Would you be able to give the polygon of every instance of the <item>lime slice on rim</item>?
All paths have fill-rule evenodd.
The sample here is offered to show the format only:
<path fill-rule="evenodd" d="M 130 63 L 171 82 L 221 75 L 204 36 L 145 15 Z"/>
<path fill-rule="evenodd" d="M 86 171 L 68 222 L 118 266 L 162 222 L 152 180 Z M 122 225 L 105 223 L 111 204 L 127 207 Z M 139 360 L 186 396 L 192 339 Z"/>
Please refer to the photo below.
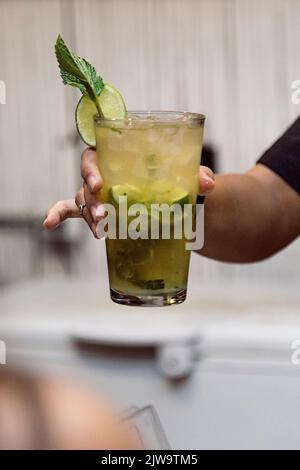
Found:
<path fill-rule="evenodd" d="M 127 112 L 126 108 L 125 103 L 122 96 L 119 91 L 110 85 L 105 84 L 104 88 L 100 94 L 98 98 L 99 103 L 102 111 L 104 115 L 104 118 L 109 119 L 122 119 L 126 117 Z"/>
<path fill-rule="evenodd" d="M 76 108 L 75 115 L 75 119 L 77 130 L 81 138 L 88 146 L 92 147 L 96 147 L 94 123 L 93 118 L 97 113 L 97 109 L 96 106 L 92 100 L 88 96 L 84 95 L 80 99 Z"/>
<path fill-rule="evenodd" d="M 94 123 L 94 117 L 98 112 L 95 104 L 88 96 L 84 95 L 80 99 L 76 108 L 75 115 L 76 127 L 83 141 L 92 148 L 96 146 Z M 125 104 L 122 95 L 113 87 L 111 85 L 105 84 L 103 89 L 98 98 L 99 104 L 105 119 L 120 119 L 125 118 L 127 113 Z"/>

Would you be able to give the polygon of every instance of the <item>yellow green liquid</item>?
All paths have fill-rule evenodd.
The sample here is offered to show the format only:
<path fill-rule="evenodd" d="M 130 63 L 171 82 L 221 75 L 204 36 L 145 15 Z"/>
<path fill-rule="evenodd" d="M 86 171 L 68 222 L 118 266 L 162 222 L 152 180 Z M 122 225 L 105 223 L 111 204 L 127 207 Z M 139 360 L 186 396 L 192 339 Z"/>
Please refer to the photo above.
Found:
<path fill-rule="evenodd" d="M 154 120 L 150 122 L 143 120 L 130 126 L 116 126 L 117 130 L 105 125 L 97 125 L 96 130 L 98 164 L 104 183 L 100 196 L 102 201 L 112 203 L 118 208 L 117 204 L 112 198 L 113 188 L 128 188 L 128 205 L 136 202 L 145 204 L 158 203 L 172 204 L 176 195 L 183 195 L 183 203 L 196 204 L 198 178 L 203 132 L 203 126 L 189 124 L 184 122 L 176 123 L 158 123 Z M 158 298 L 162 296 L 167 300 L 161 304 L 173 303 L 172 299 L 180 292 L 181 299 L 173 302 L 184 301 L 187 286 L 190 256 L 190 251 L 186 250 L 186 239 L 176 239 L 171 235 L 170 239 L 106 239 L 109 278 L 113 301 L 130 304 L 147 303 L 151 304 L 151 298 Z M 128 301 L 115 300 L 113 294 L 128 297 Z"/>
<path fill-rule="evenodd" d="M 119 292 L 125 292 L 131 295 L 142 295 L 146 296 L 152 293 L 156 294 L 173 293 L 186 288 L 188 275 L 190 252 L 185 249 L 185 240 L 165 240 L 161 239 L 157 240 L 107 240 L 108 265 L 109 271 L 110 285 Z"/>

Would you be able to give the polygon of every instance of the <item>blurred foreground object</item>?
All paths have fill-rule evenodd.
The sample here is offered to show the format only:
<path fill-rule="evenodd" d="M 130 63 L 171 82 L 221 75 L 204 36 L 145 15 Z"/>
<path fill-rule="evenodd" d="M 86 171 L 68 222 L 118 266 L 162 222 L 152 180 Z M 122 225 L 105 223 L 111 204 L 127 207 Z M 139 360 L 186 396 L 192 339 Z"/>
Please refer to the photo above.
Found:
<path fill-rule="evenodd" d="M 172 449 L 299 449 L 300 381 L 299 366 L 292 361 L 297 350 L 292 348 L 294 341 L 300 339 L 300 299 L 299 282 L 281 279 L 276 281 L 269 276 L 268 281 L 238 279 L 216 284 L 211 281 L 199 284 L 197 277 L 191 280 L 189 301 L 170 313 L 169 309 L 131 309 L 111 303 L 106 289 L 97 278 L 81 279 L 47 278 L 16 285 L 0 295 L 0 336 L 6 345 L 8 366 L 0 366 L 0 372 L 13 364 L 30 370 L 47 371 L 59 375 L 68 373 L 90 383 L 117 403 L 118 411 L 137 406 L 139 410 L 147 403 L 153 405 L 157 411 Z M 157 344 L 175 338 L 190 331 L 200 340 L 190 375 L 175 380 L 160 367 Z M 167 361 L 168 371 L 174 372 L 174 357 L 172 353 L 171 361 Z"/>
<path fill-rule="evenodd" d="M 60 379 L 49 377 L 39 377 L 2 367 L 0 371 L 0 450 L 4 450 L 77 449 L 132 449 L 137 448 L 134 439 L 129 436 L 124 425 L 114 419 L 112 410 L 106 401 L 75 383 L 68 383 Z"/>
<path fill-rule="evenodd" d="M 131 432 L 136 442 L 139 442 L 142 449 L 161 450 L 170 450 L 171 448 L 164 431 L 157 413 L 153 406 L 147 406 L 140 409 L 137 407 L 132 407 L 125 411 L 123 415 L 123 419 L 127 424 L 129 428 L 129 432 Z"/>

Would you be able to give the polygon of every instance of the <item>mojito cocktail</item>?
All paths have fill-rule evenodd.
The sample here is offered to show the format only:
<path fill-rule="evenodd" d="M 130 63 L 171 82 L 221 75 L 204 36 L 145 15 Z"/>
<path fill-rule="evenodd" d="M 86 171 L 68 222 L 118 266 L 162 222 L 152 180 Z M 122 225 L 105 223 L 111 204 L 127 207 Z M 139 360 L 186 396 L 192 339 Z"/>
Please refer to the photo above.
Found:
<path fill-rule="evenodd" d="M 201 114 L 173 112 L 128 112 L 123 97 L 117 89 L 103 80 L 93 65 L 73 52 L 59 34 L 55 44 L 55 52 L 63 84 L 78 88 L 82 94 L 75 111 L 76 127 L 82 140 L 91 148 L 96 148 L 98 164 L 104 183 L 98 199 L 107 204 L 108 213 L 112 209 L 116 234 L 112 237 L 109 231 L 105 234 L 111 295 L 112 300 L 118 303 L 130 305 L 153 305 L 160 306 L 180 303 L 185 301 L 190 258 L 190 252 L 186 245 L 188 237 L 184 226 L 187 219 L 185 208 L 195 208 L 198 184 L 198 173 L 200 162 L 205 117 Z M 105 219 L 110 220 L 110 214 L 101 221 L 96 220 L 87 201 L 78 205 L 80 215 L 88 221 L 94 218 L 93 222 L 99 227 Z M 134 219 L 133 207 L 141 206 L 140 213 L 141 223 Z M 120 230 L 125 223 L 137 228 L 140 224 L 139 230 L 125 232 Z M 154 205 L 161 205 L 162 211 L 153 212 Z M 178 237 L 177 227 L 182 227 L 182 232 Z M 126 202 L 126 211 L 122 210 L 124 198 Z M 189 219 L 196 218 L 192 212 Z"/>
<path fill-rule="evenodd" d="M 127 196 L 128 206 L 138 203 L 143 204 L 150 211 L 152 204 L 178 204 L 183 208 L 185 204 L 196 204 L 198 176 L 203 136 L 204 116 L 190 113 L 164 112 L 130 112 L 126 119 L 109 120 L 95 117 L 98 164 L 104 183 L 101 193 L 101 201 L 115 205 L 117 217 L 122 217 L 118 211 L 120 196 Z M 112 301 L 128 305 L 167 305 L 184 302 L 186 295 L 190 257 L 190 251 L 186 249 L 186 240 L 184 235 L 179 239 L 175 238 L 171 227 L 169 239 L 163 239 L 161 229 L 159 239 L 152 239 L 149 229 L 149 237 L 136 239 L 106 238 L 109 277 Z M 164 224 L 163 220 L 159 218 L 159 225 Z"/>

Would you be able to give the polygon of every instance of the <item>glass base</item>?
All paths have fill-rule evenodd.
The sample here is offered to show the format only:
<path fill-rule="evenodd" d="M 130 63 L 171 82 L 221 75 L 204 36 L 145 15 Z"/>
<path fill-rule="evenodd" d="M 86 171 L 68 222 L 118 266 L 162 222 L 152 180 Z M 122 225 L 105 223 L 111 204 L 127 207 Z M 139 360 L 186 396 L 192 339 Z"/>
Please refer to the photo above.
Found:
<path fill-rule="evenodd" d="M 156 307 L 171 306 L 169 305 L 179 304 L 185 301 L 187 292 L 185 288 L 181 290 L 176 292 L 168 293 L 153 295 L 142 295 L 134 296 L 129 294 L 125 294 L 117 291 L 113 289 L 110 289 L 111 299 L 115 302 L 119 304 L 131 306 Z"/>

